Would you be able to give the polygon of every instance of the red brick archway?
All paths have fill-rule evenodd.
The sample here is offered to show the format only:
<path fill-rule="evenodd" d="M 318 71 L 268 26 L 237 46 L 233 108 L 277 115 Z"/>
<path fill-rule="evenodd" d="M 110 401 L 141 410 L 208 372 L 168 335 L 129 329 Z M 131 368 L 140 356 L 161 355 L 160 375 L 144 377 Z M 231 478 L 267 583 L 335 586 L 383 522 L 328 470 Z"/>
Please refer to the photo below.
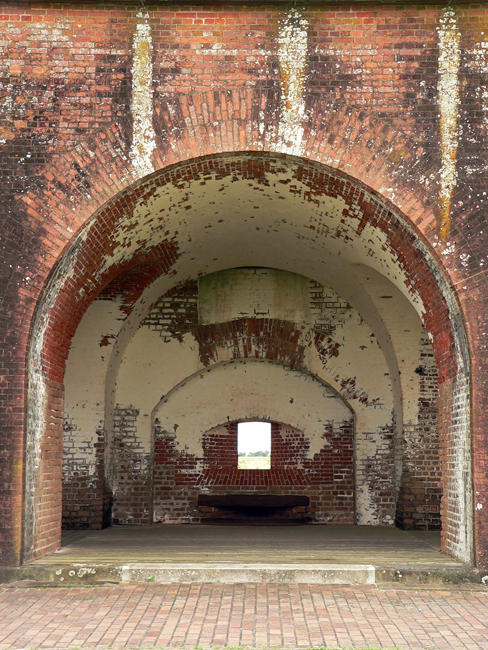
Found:
<path fill-rule="evenodd" d="M 62 400 L 64 366 L 72 335 L 88 304 L 109 284 L 124 276 L 131 279 L 126 308 L 128 314 L 147 285 L 156 278 L 173 273 L 182 254 L 177 222 L 163 219 L 155 223 L 150 235 L 133 240 L 131 233 L 136 226 L 133 217 L 135 207 L 150 201 L 158 189 L 168 187 L 180 192 L 193 183 L 200 185 L 210 178 L 231 184 L 237 180 L 250 181 L 269 189 L 268 176 L 275 174 L 289 176 L 284 183 L 291 198 L 297 194 L 297 183 L 301 186 L 300 200 L 313 206 L 324 197 L 340 197 L 345 206 L 339 228 L 324 234 L 310 222 L 301 223 L 297 215 L 297 227 L 312 241 L 320 237 L 340 246 L 348 246 L 353 234 L 361 246 L 368 246 L 370 232 L 379 233 L 382 244 L 370 247 L 375 255 L 386 252 L 405 276 L 407 290 L 418 293 L 425 309 L 424 322 L 432 336 L 441 386 L 440 403 L 441 453 L 444 470 L 444 549 L 456 547 L 460 537 L 470 533 L 460 529 L 449 495 L 459 489 L 459 482 L 446 471 L 450 457 L 458 451 L 455 446 L 456 409 L 465 407 L 459 395 L 459 385 L 464 379 L 469 382 L 469 357 L 455 295 L 444 276 L 439 263 L 423 236 L 402 213 L 361 182 L 323 165 L 282 155 L 249 152 L 245 154 L 228 154 L 202 157 L 168 167 L 122 191 L 97 211 L 59 260 L 46 285 L 39 301 L 31 333 L 29 361 L 27 449 L 28 453 L 26 502 L 24 520 L 24 558 L 28 559 L 56 547 L 59 540 L 60 510 L 60 472 Z M 185 199 L 176 207 L 186 210 Z M 453 403 L 452 394 L 458 395 L 458 403 Z M 351 210 L 353 204 L 361 210 Z"/>
<path fill-rule="evenodd" d="M 3 352 L 1 359 L 0 424 L 3 437 L 0 461 L 0 564 L 16 564 L 22 556 L 22 530 L 30 515 L 27 505 L 34 495 L 24 489 L 24 459 L 40 453 L 41 437 L 25 435 L 28 339 L 40 327 L 33 314 L 50 312 L 45 302 L 57 262 L 70 269 L 68 249 L 94 214 L 140 179 L 131 159 L 134 132 L 130 104 L 136 27 L 146 20 L 154 46 L 149 125 L 154 132 L 154 150 L 145 168 L 159 170 L 194 158 L 235 151 L 284 151 L 278 137 L 285 85 L 279 63 L 280 30 L 287 11 L 274 3 L 252 6 L 198 4 L 180 15 L 176 5 L 154 4 L 143 18 L 131 3 L 114 3 L 95 11 L 74 11 L 68 2 L 51 5 L 24 4 L 4 10 L 4 24 L 16 34 L 6 46 L 4 61 L 9 78 L 5 93 L 2 185 L 5 202 L 2 226 Z M 449 284 L 453 313 L 459 301 L 461 317 L 454 317 L 452 329 L 466 329 L 471 356 L 474 534 L 477 565 L 488 566 L 487 377 L 486 333 L 488 329 L 486 255 L 486 171 L 483 165 L 487 129 L 480 117 L 480 94 L 487 65 L 482 49 L 487 19 L 477 2 L 446 8 L 429 3 L 392 8 L 381 2 L 344 11 L 343 3 L 311 6 L 301 13 L 308 22 L 308 57 L 303 70 L 303 108 L 301 156 L 346 173 L 383 198 L 390 199 L 413 233 L 423 237 L 440 283 Z M 450 201 L 451 240 L 439 241 L 438 203 L 442 172 L 438 85 L 443 51 L 440 36 L 450 23 L 453 40 L 460 40 L 459 125 L 452 128 L 457 154 L 456 185 Z M 56 380 L 51 397 L 54 415 L 62 410 L 63 353 L 73 327 L 64 317 L 58 318 L 60 350 L 42 362 Z M 35 553 L 52 548 L 58 543 L 58 506 L 39 523 L 42 540 Z M 52 444 L 43 443 L 42 460 L 46 467 L 59 468 L 59 421 L 54 418 Z M 127 310 L 136 297 L 140 272 L 150 278 L 160 271 L 143 260 L 125 271 L 136 292 L 127 297 Z M 54 500 L 59 487 L 59 472 L 56 468 L 45 486 Z M 153 262 L 163 270 L 173 263 L 177 252 L 166 250 L 166 258 Z M 440 350 L 442 335 L 449 339 L 441 324 L 435 339 Z M 211 49 L 216 38 L 224 47 L 217 52 Z M 33 61 L 32 42 L 41 43 Z M 27 543 L 23 555 L 29 558 L 33 549 Z M 72 51 L 86 53 L 75 58 Z"/>

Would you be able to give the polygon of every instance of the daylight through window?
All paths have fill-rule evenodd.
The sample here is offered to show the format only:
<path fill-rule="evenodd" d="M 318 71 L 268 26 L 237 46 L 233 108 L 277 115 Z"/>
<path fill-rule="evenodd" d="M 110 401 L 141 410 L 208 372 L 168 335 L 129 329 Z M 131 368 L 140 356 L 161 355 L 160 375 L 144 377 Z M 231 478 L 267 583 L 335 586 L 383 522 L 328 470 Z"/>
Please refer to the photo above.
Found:
<path fill-rule="evenodd" d="M 271 423 L 258 421 L 237 423 L 237 430 L 238 469 L 253 469 L 266 470 L 271 468 Z"/>

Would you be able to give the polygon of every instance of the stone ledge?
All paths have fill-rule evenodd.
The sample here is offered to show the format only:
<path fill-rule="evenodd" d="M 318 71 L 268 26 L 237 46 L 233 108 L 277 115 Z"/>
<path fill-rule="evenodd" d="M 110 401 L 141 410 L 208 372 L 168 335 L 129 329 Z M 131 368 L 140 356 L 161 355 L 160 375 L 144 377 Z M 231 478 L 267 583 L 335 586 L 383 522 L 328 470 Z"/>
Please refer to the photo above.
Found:
<path fill-rule="evenodd" d="M 0 583 L 18 586 L 50 586 L 55 587 L 112 584 L 135 582 L 176 583 L 252 583 L 367 584 L 407 586 L 405 585 L 443 585 L 488 586 L 488 572 L 469 567 L 445 567 L 423 566 L 380 567 L 364 564 L 313 563 L 257 564 L 203 562 L 199 563 L 164 563 L 137 562 L 139 563 L 115 564 L 75 563 L 69 564 L 33 565 L 0 568 Z"/>
<path fill-rule="evenodd" d="M 145 563 L 131 563 L 120 567 L 121 582 L 155 582 L 159 583 L 190 582 L 241 583 L 288 583 L 333 584 L 375 584 L 375 568 L 371 565 L 337 564 L 264 564 L 182 563 L 155 564 Z"/>

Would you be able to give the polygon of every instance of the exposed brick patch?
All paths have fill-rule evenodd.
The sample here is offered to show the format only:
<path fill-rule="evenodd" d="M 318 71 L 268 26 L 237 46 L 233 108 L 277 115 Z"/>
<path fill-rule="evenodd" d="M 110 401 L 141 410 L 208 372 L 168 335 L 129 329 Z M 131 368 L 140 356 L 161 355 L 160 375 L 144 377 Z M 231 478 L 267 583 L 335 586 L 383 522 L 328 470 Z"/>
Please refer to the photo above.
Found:
<path fill-rule="evenodd" d="M 81 445 L 76 439 L 76 426 L 65 417 L 64 430 L 63 478 L 63 505 L 62 522 L 63 528 L 74 529 L 94 529 L 101 528 L 106 520 L 105 514 L 107 507 L 104 486 L 104 467 L 105 437 L 103 429 L 97 429 L 97 441 L 94 445 L 95 449 L 93 454 L 92 449 L 93 443 L 88 441 Z M 89 456 L 94 457 L 91 465 L 86 461 Z"/>
<path fill-rule="evenodd" d="M 357 465 L 357 478 L 356 489 L 360 492 L 367 492 L 370 500 L 373 517 L 367 521 L 361 523 L 371 523 L 375 517 L 390 524 L 394 524 L 396 499 L 391 466 L 393 455 L 394 433 L 394 425 L 382 427 L 380 432 L 365 432 L 363 436 L 365 443 L 375 451 L 366 457 Z"/>
<path fill-rule="evenodd" d="M 145 319 L 141 322 L 141 326 L 146 326 L 156 331 L 158 331 L 165 342 L 173 338 L 180 340 L 184 334 L 194 329 L 198 324 L 198 286 L 196 282 L 192 281 L 187 283 L 182 287 L 177 287 L 169 292 L 154 305 Z"/>
<path fill-rule="evenodd" d="M 328 287 L 327 288 L 315 281 L 310 281 L 310 309 L 316 331 L 321 335 L 320 340 L 323 341 L 324 337 L 333 335 L 336 328 L 344 323 L 345 315 L 351 308 L 349 304 Z"/>
<path fill-rule="evenodd" d="M 218 361 L 218 348 L 231 348 L 231 358 L 253 358 L 273 360 L 291 368 L 303 367 L 304 343 L 300 341 L 301 331 L 296 329 L 295 323 L 265 318 L 248 318 L 236 320 L 226 323 L 219 323 L 208 325 L 203 325 L 195 329 L 193 333 L 199 345 L 200 359 L 205 366 Z"/>
<path fill-rule="evenodd" d="M 112 516 L 113 523 L 141 524 L 151 522 L 151 486 L 150 461 L 151 453 L 143 449 L 137 435 L 137 421 L 140 411 L 130 406 L 123 406 L 117 405 L 113 414 L 113 442 L 114 454 L 117 459 L 117 464 L 115 469 L 114 490 L 114 506 Z"/>
<path fill-rule="evenodd" d="M 438 424 L 438 393 L 437 370 L 434 362 L 431 344 L 425 336 L 421 341 L 420 354 L 420 363 L 417 369 L 420 387 L 419 396 L 418 425 L 404 426 L 403 476 L 397 508 L 396 522 L 404 529 L 418 528 L 437 530 L 441 528 L 440 511 L 440 503 L 442 494 L 439 455 Z"/>
<path fill-rule="evenodd" d="M 203 521 L 207 518 L 232 518 L 235 513 L 209 507 L 197 507 L 198 493 L 220 493 L 259 492 L 264 490 L 269 494 L 293 494 L 310 496 L 310 505 L 306 514 L 315 522 L 354 523 L 353 420 L 337 425 L 329 424 L 323 429 L 324 446 L 312 459 L 307 458 L 308 443 L 301 432 L 284 424 L 272 422 L 271 470 L 239 470 L 237 452 L 237 423 L 228 423 L 205 433 L 202 438 L 203 457 L 197 458 L 179 450 L 177 446 L 177 434 L 163 431 L 156 425 L 155 432 L 154 497 L 154 513 L 156 521 L 191 522 Z M 292 519 L 303 514 L 302 507 L 291 509 L 284 515 Z"/>

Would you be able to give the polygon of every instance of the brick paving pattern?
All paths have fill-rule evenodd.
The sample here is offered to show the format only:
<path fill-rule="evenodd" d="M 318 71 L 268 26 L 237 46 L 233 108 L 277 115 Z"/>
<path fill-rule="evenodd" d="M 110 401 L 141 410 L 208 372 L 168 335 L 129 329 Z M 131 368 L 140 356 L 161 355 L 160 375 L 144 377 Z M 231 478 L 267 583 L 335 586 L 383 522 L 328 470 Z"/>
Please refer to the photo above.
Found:
<path fill-rule="evenodd" d="M 0 588 L 0 649 L 135 648 L 213 648 L 217 647 L 284 648 L 405 648 L 434 649 L 488 648 L 488 593 L 477 591 L 421 591 L 402 589 L 381 589 L 374 586 L 345 586 L 254 584 L 221 585 L 217 584 L 135 584 L 126 586 L 69 589 Z"/>

